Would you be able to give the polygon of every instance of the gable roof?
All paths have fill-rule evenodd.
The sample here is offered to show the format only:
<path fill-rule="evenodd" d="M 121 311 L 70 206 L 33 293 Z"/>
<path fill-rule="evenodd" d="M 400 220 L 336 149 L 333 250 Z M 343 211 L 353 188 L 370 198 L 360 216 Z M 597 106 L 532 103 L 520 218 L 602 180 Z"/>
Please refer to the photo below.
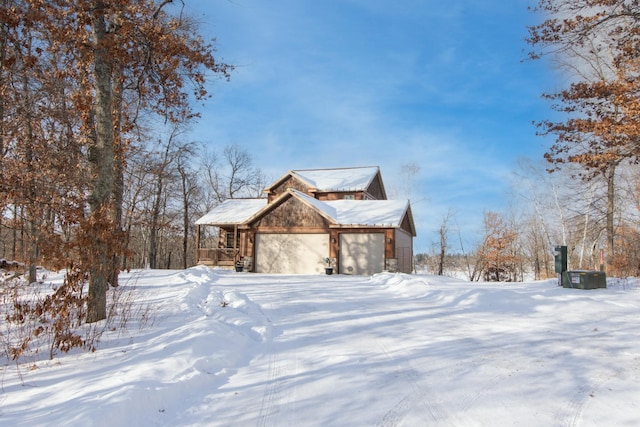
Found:
<path fill-rule="evenodd" d="M 337 223 L 341 225 L 356 225 L 379 226 L 386 226 L 399 227 L 407 211 L 408 205 L 408 201 L 390 200 L 364 200 L 360 201 L 352 200 L 337 200 L 325 202 L 330 206 L 334 208 L 337 212 Z"/>
<path fill-rule="evenodd" d="M 294 177 L 316 191 L 331 192 L 360 191 L 366 190 L 374 179 L 379 175 L 379 167 L 375 166 L 370 166 L 366 167 L 319 169 L 293 170 L 288 172 L 264 190 L 268 191 L 290 177 Z"/>
<path fill-rule="evenodd" d="M 278 200 L 284 199 L 287 195 L 296 197 L 317 210 L 324 216 L 332 221 L 335 225 L 346 226 L 377 227 L 400 227 L 405 216 L 409 209 L 409 201 L 387 200 L 343 200 L 321 201 L 294 189 L 288 189 Z M 268 211 L 267 206 L 261 213 Z"/>
<path fill-rule="evenodd" d="M 244 223 L 250 218 L 267 205 L 267 198 L 261 198 L 259 199 L 227 199 L 196 221 L 196 225 L 231 225 Z"/>
<path fill-rule="evenodd" d="M 294 189 L 289 189 L 268 205 L 267 199 L 227 199 L 195 222 L 199 225 L 213 225 L 218 226 L 248 224 L 264 216 L 291 197 L 296 198 L 315 210 L 336 226 L 400 228 L 404 219 L 408 214 L 411 227 L 414 228 L 409 201 L 389 200 L 344 200 L 321 201 Z M 415 236 L 415 229 L 410 232 Z"/>
<path fill-rule="evenodd" d="M 311 187 L 321 191 L 362 191 L 366 189 L 379 172 L 379 167 L 373 167 L 342 168 L 330 169 L 322 169 L 294 170 L 290 172 L 297 176 L 302 180 L 308 183 Z"/>

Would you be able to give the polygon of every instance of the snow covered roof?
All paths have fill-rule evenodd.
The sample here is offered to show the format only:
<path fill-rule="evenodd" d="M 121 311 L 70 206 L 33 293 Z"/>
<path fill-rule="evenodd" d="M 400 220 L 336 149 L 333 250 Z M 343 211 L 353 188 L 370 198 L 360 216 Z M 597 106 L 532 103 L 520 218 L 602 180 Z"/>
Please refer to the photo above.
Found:
<path fill-rule="evenodd" d="M 228 225 L 244 223 L 251 217 L 267 205 L 267 198 L 259 199 L 227 199 L 196 221 L 196 225 Z"/>
<path fill-rule="evenodd" d="M 361 191 L 366 189 L 379 172 L 377 165 L 372 167 L 365 167 L 322 169 L 296 170 L 291 171 L 291 174 L 296 176 L 307 183 L 313 188 L 323 191 Z"/>
<path fill-rule="evenodd" d="M 301 192 L 290 188 L 289 192 L 295 195 L 314 207 L 339 225 L 377 226 L 394 227 L 400 226 L 409 206 L 409 201 L 387 200 L 344 200 L 320 201 Z"/>
<path fill-rule="evenodd" d="M 370 167 L 337 168 L 329 169 L 319 169 L 293 170 L 288 172 L 265 189 L 266 193 L 270 189 L 278 185 L 289 177 L 294 177 L 298 180 L 304 183 L 309 187 L 318 191 L 330 192 L 361 191 L 365 191 L 379 173 L 379 169 L 376 165 Z"/>
<path fill-rule="evenodd" d="M 337 223 L 343 225 L 391 226 L 396 227 L 400 226 L 408 207 L 408 201 L 390 200 L 338 200 L 325 202 L 325 203 L 337 211 Z"/>
<path fill-rule="evenodd" d="M 287 197 L 296 197 L 311 207 L 315 209 L 322 215 L 333 223 L 340 226 L 381 227 L 400 227 L 405 216 L 409 209 L 409 202 L 396 200 L 344 200 L 321 201 L 295 189 L 289 189 L 277 199 L 284 202 Z M 208 213 L 196 221 L 196 225 L 215 225 L 219 226 L 250 223 L 256 218 L 267 214 L 271 206 L 277 206 L 279 201 L 274 201 L 271 205 L 267 203 L 267 199 L 229 199 L 217 206 Z"/>

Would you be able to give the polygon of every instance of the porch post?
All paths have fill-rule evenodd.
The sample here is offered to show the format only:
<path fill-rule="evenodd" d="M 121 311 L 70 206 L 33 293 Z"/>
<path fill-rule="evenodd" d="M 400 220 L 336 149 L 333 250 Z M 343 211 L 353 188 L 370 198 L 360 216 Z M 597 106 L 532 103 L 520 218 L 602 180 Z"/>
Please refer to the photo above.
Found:
<path fill-rule="evenodd" d="M 195 256 L 196 260 L 195 259 L 197 265 L 199 263 L 199 259 L 200 239 L 200 225 L 196 225 L 196 243 L 195 241 L 196 252 Z"/>
<path fill-rule="evenodd" d="M 234 258 L 234 262 L 237 262 L 239 258 L 237 260 L 236 258 L 239 254 L 239 244 L 238 239 L 239 241 L 238 234 L 238 225 L 236 224 L 234 224 L 234 252 L 235 250 Z"/>

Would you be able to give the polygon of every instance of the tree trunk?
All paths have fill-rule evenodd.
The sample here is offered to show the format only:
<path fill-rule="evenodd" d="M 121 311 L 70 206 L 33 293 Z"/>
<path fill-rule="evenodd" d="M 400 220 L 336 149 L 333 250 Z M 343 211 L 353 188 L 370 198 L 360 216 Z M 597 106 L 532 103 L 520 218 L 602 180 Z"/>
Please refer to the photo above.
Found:
<path fill-rule="evenodd" d="M 22 190 L 25 192 L 24 197 L 27 207 L 26 211 L 28 224 L 28 255 L 27 259 L 28 279 L 29 283 L 34 283 L 37 281 L 36 272 L 36 265 L 39 260 L 39 238 L 41 219 L 41 210 L 37 203 L 39 192 L 35 176 L 36 172 L 36 158 L 34 158 L 35 144 L 34 130 L 33 127 L 34 118 L 30 109 L 25 109 L 25 115 L 21 117 L 25 124 L 26 135 L 24 135 L 25 141 L 26 180 L 27 186 Z M 25 105 L 29 105 L 33 102 L 31 96 L 31 91 L 26 71 L 22 72 L 22 100 Z"/>
<path fill-rule="evenodd" d="M 163 203 L 163 193 L 165 186 L 165 180 L 168 176 L 167 168 L 171 161 L 174 138 L 177 134 L 178 130 L 178 126 L 174 126 L 165 148 L 164 157 L 158 163 L 156 170 L 157 175 L 156 186 L 156 191 L 151 214 L 150 234 L 149 243 L 149 264 L 151 269 L 155 269 L 157 265 L 158 249 L 158 238 L 161 209 L 166 209 L 166 199 Z"/>
<path fill-rule="evenodd" d="M 449 231 L 448 227 L 448 223 L 452 213 L 450 210 L 444 217 L 441 226 L 439 230 L 440 244 L 440 249 L 438 267 L 438 275 L 441 276 L 444 274 L 444 267 L 448 242 L 448 235 Z"/>
<path fill-rule="evenodd" d="M 615 178 L 616 164 L 611 162 L 609 169 L 607 179 L 607 204 L 606 223 L 607 245 L 607 253 L 606 262 L 608 266 L 611 266 L 615 255 L 614 252 L 615 233 L 614 226 L 615 200 Z"/>
<path fill-rule="evenodd" d="M 114 176 L 113 199 L 113 218 L 114 236 L 119 236 L 117 240 L 122 248 L 127 238 L 123 235 L 122 221 L 123 213 L 122 209 L 124 190 L 124 186 L 125 152 L 126 148 L 120 137 L 121 133 L 121 114 L 123 102 L 123 87 L 124 73 L 122 64 L 116 62 L 113 72 L 113 116 L 116 122 L 115 124 L 116 134 L 114 137 Z M 116 253 L 113 256 L 109 281 L 112 287 L 118 287 L 118 277 L 122 262 L 122 256 Z"/>
<path fill-rule="evenodd" d="M 182 187 L 183 215 L 183 239 L 182 243 L 183 261 L 183 269 L 187 269 L 188 241 L 189 221 L 188 206 L 189 192 L 187 178 L 187 172 L 183 166 L 180 163 L 178 166 L 178 170 L 180 174 Z"/>
<path fill-rule="evenodd" d="M 163 189 L 163 182 L 162 173 L 159 173 L 156 185 L 156 192 L 151 215 L 150 233 L 149 242 L 149 250 L 148 254 L 149 258 L 149 266 L 152 270 L 157 268 L 158 236 L 158 232 L 162 193 Z"/>
<path fill-rule="evenodd" d="M 106 231 L 111 223 L 109 214 L 110 200 L 113 193 L 114 157 L 111 83 L 112 83 L 111 67 L 109 61 L 108 38 L 104 13 L 107 6 L 101 0 L 93 1 L 92 26 L 94 42 L 95 104 L 95 145 L 90 149 L 89 158 L 93 172 L 91 192 L 89 199 L 93 224 L 98 233 L 92 240 L 92 252 L 94 265 L 90 269 L 89 295 L 87 317 L 87 322 L 92 323 L 106 318 L 106 295 L 113 258 L 111 254 L 111 245 L 106 240 L 107 235 Z"/>

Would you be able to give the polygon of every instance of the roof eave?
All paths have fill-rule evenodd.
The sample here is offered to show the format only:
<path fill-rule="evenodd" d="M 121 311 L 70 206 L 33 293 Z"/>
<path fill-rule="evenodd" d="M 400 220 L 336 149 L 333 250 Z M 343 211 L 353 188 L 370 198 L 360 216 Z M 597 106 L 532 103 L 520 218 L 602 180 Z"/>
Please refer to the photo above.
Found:
<path fill-rule="evenodd" d="M 271 190 L 279 185 L 283 182 L 288 178 L 292 176 L 293 172 L 289 171 L 283 175 L 278 179 L 268 186 L 263 189 L 263 192 L 268 194 Z"/>
<path fill-rule="evenodd" d="M 409 224 L 411 229 L 407 231 L 411 233 L 412 237 L 416 237 L 417 236 L 415 224 L 412 213 L 411 207 L 409 201 L 402 217 L 403 218 L 407 217 L 409 221 Z"/>
<path fill-rule="evenodd" d="M 358 228 L 363 228 L 370 229 L 374 228 L 385 229 L 393 229 L 400 228 L 400 225 L 388 224 L 343 224 L 345 223 L 340 224 L 336 223 L 335 225 L 330 226 L 330 228 L 351 228 L 349 229 Z"/>

